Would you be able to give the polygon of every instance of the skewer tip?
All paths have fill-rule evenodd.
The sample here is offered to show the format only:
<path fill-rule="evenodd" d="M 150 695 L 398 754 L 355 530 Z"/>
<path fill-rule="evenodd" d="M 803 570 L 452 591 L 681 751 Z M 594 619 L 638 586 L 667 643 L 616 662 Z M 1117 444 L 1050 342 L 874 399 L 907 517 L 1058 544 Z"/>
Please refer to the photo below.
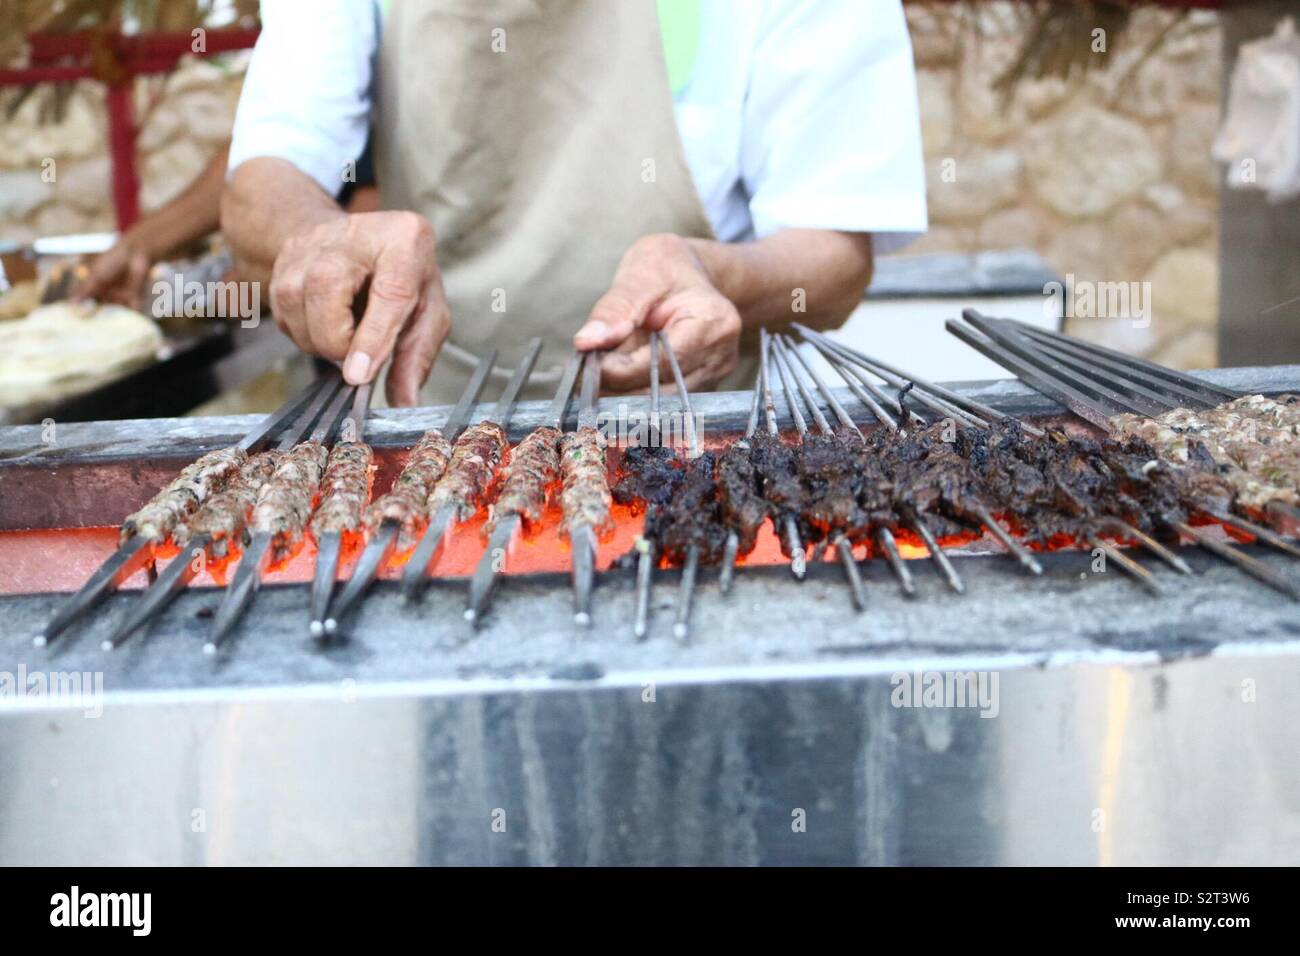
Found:
<path fill-rule="evenodd" d="M 213 642 L 209 641 L 203 645 L 202 652 L 205 656 L 214 656 L 217 652 L 217 645 Z"/>
<path fill-rule="evenodd" d="M 48 641 L 44 634 L 39 634 L 33 637 L 32 642 L 33 647 L 38 648 L 42 648 L 47 645 Z"/>
<path fill-rule="evenodd" d="M 108 652 L 113 650 L 115 646 L 112 640 L 106 639 L 102 641 L 100 646 L 102 651 Z"/>
<path fill-rule="evenodd" d="M 312 637 L 321 638 L 325 633 L 325 626 L 323 621 L 319 620 L 312 620 L 309 626 L 309 630 Z"/>
<path fill-rule="evenodd" d="M 689 627 L 683 622 L 674 623 L 673 630 L 673 634 L 675 639 L 680 642 L 685 642 L 689 634 Z"/>
<path fill-rule="evenodd" d="M 338 624 L 336 619 L 332 618 L 328 618 L 322 623 L 326 634 L 334 635 L 338 629 Z"/>
<path fill-rule="evenodd" d="M 584 611 L 579 611 L 574 613 L 574 622 L 579 626 L 585 628 L 590 627 L 592 622 L 590 614 Z"/>
<path fill-rule="evenodd" d="M 472 624 L 476 622 L 478 616 L 476 610 L 473 608 L 466 608 L 463 613 L 464 619 Z"/>

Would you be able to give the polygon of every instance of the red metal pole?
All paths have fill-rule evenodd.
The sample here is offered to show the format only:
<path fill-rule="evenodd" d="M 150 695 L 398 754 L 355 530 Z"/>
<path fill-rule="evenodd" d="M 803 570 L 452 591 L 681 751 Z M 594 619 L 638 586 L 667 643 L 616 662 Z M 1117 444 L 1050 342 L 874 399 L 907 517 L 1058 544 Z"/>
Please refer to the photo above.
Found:
<path fill-rule="evenodd" d="M 137 172 L 135 148 L 137 131 L 134 122 L 132 96 L 132 78 L 123 83 L 107 86 L 106 96 L 109 124 L 110 153 L 113 173 L 113 193 L 118 229 L 123 232 L 137 221 L 139 214 L 139 180 Z"/>

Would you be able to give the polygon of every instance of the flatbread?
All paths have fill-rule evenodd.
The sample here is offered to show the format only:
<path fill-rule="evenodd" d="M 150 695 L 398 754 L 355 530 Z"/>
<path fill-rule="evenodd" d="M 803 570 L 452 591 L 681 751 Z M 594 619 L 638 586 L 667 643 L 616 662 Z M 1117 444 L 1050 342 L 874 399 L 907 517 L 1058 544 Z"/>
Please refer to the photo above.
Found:
<path fill-rule="evenodd" d="M 163 344 L 163 335 L 154 321 L 139 312 L 117 305 L 79 305 L 63 302 L 37 308 L 21 320 L 0 323 L 0 403 L 8 404 L 48 393 L 54 384 L 98 377 L 152 359 Z"/>

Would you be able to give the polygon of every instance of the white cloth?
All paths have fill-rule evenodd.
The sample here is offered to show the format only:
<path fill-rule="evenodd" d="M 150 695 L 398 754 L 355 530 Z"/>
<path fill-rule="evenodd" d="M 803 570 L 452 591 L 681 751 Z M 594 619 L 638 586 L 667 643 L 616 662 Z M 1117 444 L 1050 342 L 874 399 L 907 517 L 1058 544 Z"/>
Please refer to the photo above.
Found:
<path fill-rule="evenodd" d="M 1214 159 L 1228 164 L 1225 181 L 1230 188 L 1264 190 L 1270 202 L 1282 202 L 1300 195 L 1300 41 L 1293 17 L 1282 19 L 1271 36 L 1242 44 L 1230 82 L 1225 121 L 1212 145 Z"/>
<path fill-rule="evenodd" d="M 924 168 L 911 48 L 900 0 L 703 0 L 697 60 L 689 82 L 675 100 L 675 112 L 688 164 L 716 236 L 729 242 L 765 236 L 785 227 L 820 228 L 874 233 L 877 253 L 895 250 L 927 229 Z M 333 195 L 339 191 L 345 166 L 361 155 L 368 135 L 373 73 L 382 17 L 380 4 L 365 0 L 262 0 L 262 30 L 248 70 L 235 121 L 229 170 L 252 157 L 271 156 L 289 160 Z"/>

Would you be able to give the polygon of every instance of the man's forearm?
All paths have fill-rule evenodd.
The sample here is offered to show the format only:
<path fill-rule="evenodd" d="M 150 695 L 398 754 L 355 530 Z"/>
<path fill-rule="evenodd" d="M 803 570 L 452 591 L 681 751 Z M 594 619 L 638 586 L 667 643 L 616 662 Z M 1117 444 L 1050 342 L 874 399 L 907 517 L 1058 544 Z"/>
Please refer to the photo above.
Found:
<path fill-rule="evenodd" d="M 221 227 L 231 246 L 238 273 L 246 281 L 268 282 L 277 256 L 288 237 L 329 220 L 346 215 L 337 204 L 318 184 L 292 164 L 284 160 L 266 157 L 242 162 L 226 185 L 221 204 Z"/>
<path fill-rule="evenodd" d="M 787 229 L 751 243 L 725 243 L 709 240 L 690 240 L 718 290 L 735 304 L 746 327 L 762 326 L 778 330 L 797 320 L 815 328 L 832 328 L 840 326 L 860 301 L 873 273 L 871 234 L 819 230 Z"/>

